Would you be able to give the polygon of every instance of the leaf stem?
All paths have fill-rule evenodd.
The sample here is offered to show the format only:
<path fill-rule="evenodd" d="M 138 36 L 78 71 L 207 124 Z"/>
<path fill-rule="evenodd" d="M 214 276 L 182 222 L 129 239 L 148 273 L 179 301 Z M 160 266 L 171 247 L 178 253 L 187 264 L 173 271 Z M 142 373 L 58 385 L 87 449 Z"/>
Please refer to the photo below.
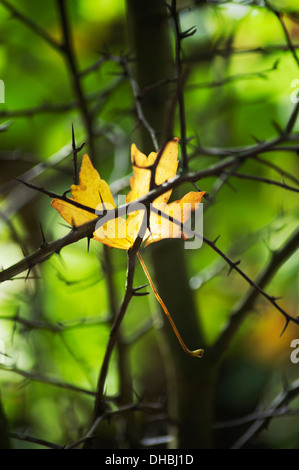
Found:
<path fill-rule="evenodd" d="M 159 295 L 156 289 L 148 271 L 142 258 L 139 251 L 138 250 L 137 255 L 138 257 L 141 265 L 148 280 L 150 284 L 154 294 L 161 306 L 168 319 L 175 334 L 182 348 L 186 354 L 192 357 L 197 357 L 201 358 L 203 355 L 204 351 L 203 349 L 199 349 L 192 351 L 186 346 L 178 331 L 174 322 L 168 310 L 163 301 Z"/>

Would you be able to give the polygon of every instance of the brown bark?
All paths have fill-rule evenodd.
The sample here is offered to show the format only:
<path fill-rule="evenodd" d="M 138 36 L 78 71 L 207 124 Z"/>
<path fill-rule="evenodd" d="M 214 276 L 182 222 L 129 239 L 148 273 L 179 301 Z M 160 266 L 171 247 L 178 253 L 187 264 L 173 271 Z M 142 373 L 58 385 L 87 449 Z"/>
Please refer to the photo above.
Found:
<path fill-rule="evenodd" d="M 173 53 L 173 48 L 171 42 L 169 24 L 171 20 L 167 16 L 167 9 L 164 3 L 159 0 L 153 0 L 149 2 L 141 2 L 137 0 L 127 0 L 128 27 L 136 59 L 135 74 L 140 90 L 163 81 L 164 86 L 154 87 L 142 98 L 141 105 L 146 119 L 155 131 L 159 132 L 157 136 L 160 145 L 173 136 L 174 104 L 173 98 L 174 84 L 169 80 L 175 76 Z M 182 351 L 170 327 L 166 323 L 165 330 L 169 341 L 171 356 L 176 373 L 175 384 L 168 397 L 170 417 L 178 424 L 178 448 L 211 448 L 211 431 L 213 392 L 212 394 L 214 376 L 207 364 L 207 359 L 190 358 Z M 202 348 L 203 339 L 201 334 L 196 306 L 189 286 L 183 242 L 172 240 L 157 244 L 150 249 L 152 262 L 158 291 L 169 310 L 186 344 L 193 348 Z M 139 144 L 144 154 L 154 150 L 150 135 L 146 129 L 140 127 Z"/>

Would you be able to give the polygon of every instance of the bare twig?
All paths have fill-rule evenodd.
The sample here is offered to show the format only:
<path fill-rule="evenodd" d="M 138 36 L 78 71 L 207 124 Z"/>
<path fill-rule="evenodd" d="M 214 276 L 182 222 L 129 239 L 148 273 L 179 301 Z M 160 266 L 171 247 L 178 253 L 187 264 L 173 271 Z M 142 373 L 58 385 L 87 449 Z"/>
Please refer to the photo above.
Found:
<path fill-rule="evenodd" d="M 18 432 L 9 432 L 9 436 L 10 438 L 24 441 L 36 444 L 40 446 L 45 447 L 51 449 L 64 449 L 65 447 L 42 439 L 30 436 L 24 433 Z"/>
<path fill-rule="evenodd" d="M 101 58 L 92 65 L 80 73 L 80 76 L 83 76 L 88 73 L 96 69 L 106 61 L 110 61 L 120 65 L 122 68 L 125 75 L 128 79 L 130 83 L 134 98 L 137 117 L 138 121 L 146 128 L 150 135 L 156 152 L 159 148 L 155 130 L 151 126 L 147 120 L 143 112 L 141 103 L 142 95 L 138 84 L 134 76 L 131 71 L 129 64 L 130 58 L 126 56 L 118 56 L 111 54 L 104 54 L 102 58 Z"/>
<path fill-rule="evenodd" d="M 197 63 L 209 60 L 211 60 L 216 57 L 229 57 L 233 55 L 252 54 L 259 54 L 267 56 L 274 54 L 278 52 L 289 52 L 289 46 L 284 44 L 276 44 L 263 47 L 259 46 L 259 47 L 246 48 L 242 47 L 213 47 L 206 49 L 204 49 L 197 53 L 187 56 L 183 58 L 183 63 Z M 294 49 L 299 49 L 299 44 L 293 44 Z"/>
<path fill-rule="evenodd" d="M 95 157 L 93 124 L 91 115 L 88 109 L 85 95 L 81 83 L 75 54 L 73 46 L 72 36 L 67 14 L 66 7 L 67 0 L 56 0 L 57 2 L 58 9 L 60 20 L 63 37 L 63 42 L 61 49 L 64 55 L 72 80 L 74 91 L 79 103 L 80 110 L 84 121 L 84 125 L 87 133 L 90 156 L 93 161 Z"/>
<path fill-rule="evenodd" d="M 185 173 L 177 176 L 160 186 L 151 191 L 145 196 L 135 201 L 147 205 L 159 196 L 169 190 L 179 186 L 183 183 L 188 182 L 194 182 L 207 177 L 220 175 L 226 170 L 238 162 L 256 155 L 261 151 L 273 146 L 273 141 L 262 142 L 238 155 L 226 159 L 204 170 L 192 173 Z M 40 248 L 35 252 L 28 256 L 23 260 L 7 269 L 0 272 L 0 282 L 10 279 L 31 267 L 47 259 L 54 253 L 59 251 L 65 246 L 85 237 L 91 237 L 93 233 L 95 226 L 102 216 L 100 216 L 89 223 L 77 228 L 61 239 L 48 243 L 46 247 Z M 31 184 L 24 183 L 31 188 L 40 191 L 48 196 L 61 199 L 66 201 L 70 204 L 94 214 L 96 210 L 85 206 L 65 197 Z M 107 211 L 106 218 L 110 220 L 125 215 L 129 204 L 127 204 L 118 208 Z M 276 138 L 276 142 L 280 142 L 280 138 Z"/>
<path fill-rule="evenodd" d="M 275 164 L 271 161 L 264 159 L 259 156 L 255 157 L 257 161 L 268 167 L 273 169 L 274 170 L 282 176 L 287 178 L 294 182 L 295 184 L 299 186 L 299 179 L 297 178 L 292 174 L 288 172 L 279 166 Z M 288 147 L 287 147 L 283 150 L 291 151 L 293 150 Z M 299 148 L 296 148 L 296 152 L 297 150 L 298 152 Z"/>
<path fill-rule="evenodd" d="M 229 175 L 237 178 L 250 180 L 268 184 L 273 185 L 284 188 L 284 189 L 299 193 L 299 188 L 296 188 L 292 186 L 287 185 L 285 182 L 281 182 L 269 179 L 269 178 L 262 177 L 254 175 L 245 174 L 233 172 L 230 172 Z"/>
<path fill-rule="evenodd" d="M 242 299 L 239 305 L 236 306 L 232 313 L 229 323 L 224 330 L 215 344 L 215 355 L 220 355 L 220 351 L 225 351 L 229 342 L 237 330 L 246 315 L 252 308 L 259 294 L 261 294 L 284 316 L 287 326 L 290 321 L 299 324 L 299 317 L 292 317 L 279 306 L 278 305 L 274 297 L 267 294 L 262 290 L 269 282 L 278 270 L 298 248 L 299 244 L 299 230 L 296 230 L 283 245 L 282 247 L 273 252 L 270 261 L 258 278 L 255 283 L 247 279 L 247 281 L 253 286 Z M 235 269 L 239 271 L 238 267 Z"/>
<path fill-rule="evenodd" d="M 214 429 L 223 429 L 236 427 L 262 420 L 270 421 L 270 419 L 280 417 L 299 415 L 299 409 L 288 408 L 287 406 L 283 405 L 275 410 L 271 409 L 264 411 L 259 411 L 251 413 L 242 417 L 226 421 L 222 421 L 216 422 L 213 426 Z"/>
<path fill-rule="evenodd" d="M 133 94 L 135 100 L 135 104 L 138 121 L 146 128 L 150 135 L 154 146 L 155 151 L 158 151 L 158 143 L 155 130 L 151 126 L 145 116 L 142 109 L 141 100 L 141 94 L 138 83 L 135 78 L 131 72 L 128 62 L 127 58 L 115 58 L 114 60 L 121 64 L 124 69 L 127 76 L 130 82 Z"/>
<path fill-rule="evenodd" d="M 50 378 L 45 376 L 42 376 L 36 373 L 26 371 L 17 367 L 8 367 L 0 363 L 0 369 L 4 371 L 11 372 L 19 375 L 27 379 L 43 383 L 54 386 L 60 388 L 84 394 L 90 396 L 95 396 L 95 392 L 90 390 L 67 383 L 61 381 L 54 378 Z"/>
<path fill-rule="evenodd" d="M 116 346 L 117 350 L 118 358 L 119 393 L 119 398 L 118 400 L 119 406 L 129 402 L 133 399 L 132 393 L 133 389 L 130 362 L 128 351 L 128 346 L 125 340 L 122 325 L 120 325 L 117 336 Z M 110 320 L 110 329 L 116 320 L 118 312 L 118 300 L 117 290 L 114 281 L 113 274 L 113 262 L 112 253 L 108 246 L 104 245 L 103 250 L 104 261 L 103 268 L 105 274 L 107 286 L 107 293 L 109 302 Z"/>
<path fill-rule="evenodd" d="M 169 10 L 173 20 L 175 33 L 175 49 L 176 75 L 177 90 L 179 110 L 180 128 L 181 136 L 180 140 L 181 144 L 182 166 L 184 171 L 188 171 L 187 143 L 186 120 L 185 110 L 184 91 L 182 80 L 182 40 L 192 35 L 196 32 L 196 28 L 190 28 L 190 30 L 183 32 L 181 31 L 179 15 L 177 11 L 177 4 L 176 0 L 172 0 L 170 5 L 168 5 Z"/>
<path fill-rule="evenodd" d="M 53 323 L 43 322 L 35 320 L 32 320 L 22 317 L 18 314 L 9 316 L 5 315 L 0 316 L 0 321 L 11 321 L 19 324 L 29 329 L 33 329 L 50 331 L 54 333 L 59 333 L 68 330 L 85 327 L 91 327 L 106 324 L 110 322 L 110 318 L 104 318 L 106 319 L 98 318 L 88 318 L 76 319 L 71 321 L 65 322 L 58 322 L 54 324 Z"/>
<path fill-rule="evenodd" d="M 104 397 L 104 388 L 108 371 L 108 369 L 112 353 L 116 343 L 120 327 L 130 302 L 134 294 L 133 284 L 136 258 L 136 255 L 143 238 L 137 237 L 132 248 L 128 252 L 128 261 L 126 281 L 126 288 L 123 300 L 110 332 L 109 340 L 107 346 L 102 364 L 98 382 L 93 417 L 94 422 L 105 410 Z"/>
<path fill-rule="evenodd" d="M 272 67 L 262 70 L 258 72 L 252 72 L 240 74 L 230 75 L 232 76 L 225 77 L 219 80 L 202 82 L 198 83 L 191 83 L 185 87 L 186 91 L 191 91 L 195 89 L 201 89 L 210 88 L 221 87 L 227 84 L 237 81 L 249 80 L 253 79 L 258 78 L 266 79 L 268 74 L 278 69 L 278 61 L 275 61 Z"/>
<path fill-rule="evenodd" d="M 23 181 L 29 181 L 37 177 L 42 175 L 46 170 L 55 167 L 65 159 L 72 153 L 72 149 L 71 145 L 66 145 L 57 152 L 45 160 L 40 162 L 36 164 L 29 170 L 19 175 L 19 179 Z M 0 186 L 0 193 L 3 194 L 15 188 L 20 183 L 16 179 L 8 181 Z"/>
<path fill-rule="evenodd" d="M 11 13 L 13 17 L 19 20 L 28 27 L 36 34 L 44 40 L 52 47 L 60 52 L 61 52 L 61 44 L 59 43 L 53 38 L 43 29 L 29 18 L 18 10 L 6 0 L 0 0 L 0 4 L 1 4 Z"/>
<path fill-rule="evenodd" d="M 161 405 L 155 403 L 139 402 L 137 403 L 132 403 L 126 404 L 122 406 L 115 410 L 111 410 L 107 409 L 99 416 L 95 420 L 87 432 L 86 435 L 70 445 L 66 446 L 66 449 L 72 449 L 93 439 L 96 437 L 96 429 L 100 423 L 106 419 L 114 418 L 125 413 L 129 411 L 139 411 L 145 413 L 156 413 L 161 410 Z"/>
<path fill-rule="evenodd" d="M 0 110 L 0 118 L 21 118 L 34 117 L 40 114 L 62 113 L 70 111 L 76 108 L 78 105 L 77 99 L 66 103 L 44 103 L 37 106 L 33 106 L 29 108 L 10 110 Z"/>
<path fill-rule="evenodd" d="M 75 138 L 74 127 L 72 123 L 72 140 L 73 160 L 73 176 L 74 184 L 77 185 L 79 184 L 79 180 L 78 163 L 78 154 L 82 149 L 84 147 L 85 143 L 83 143 L 78 147 L 77 148 Z"/>
<path fill-rule="evenodd" d="M 271 5 L 271 4 L 268 0 L 264 0 L 264 2 L 268 10 L 272 12 L 277 18 L 281 26 L 287 43 L 287 47 L 288 47 L 298 67 L 299 67 L 299 61 L 298 57 L 296 53 L 296 50 L 294 46 L 290 37 L 290 35 L 284 21 L 283 17 L 283 13 Z"/>
<path fill-rule="evenodd" d="M 184 227 L 184 231 L 188 235 L 194 236 L 198 238 L 215 251 L 230 267 L 230 271 L 235 270 L 252 288 L 249 292 L 244 306 L 240 310 L 240 315 L 232 315 L 229 325 L 220 338 L 219 343 L 225 343 L 223 348 L 218 344 L 218 348 L 214 347 L 215 356 L 222 358 L 218 351 L 224 351 L 227 345 L 227 340 L 226 335 L 228 336 L 234 333 L 236 328 L 243 319 L 243 315 L 249 310 L 247 302 L 249 297 L 251 302 L 255 300 L 259 293 L 265 298 L 285 317 L 286 327 L 290 321 L 299 325 L 299 317 L 293 317 L 287 313 L 284 309 L 277 304 L 277 298 L 266 293 L 263 288 L 269 281 L 283 263 L 298 249 L 299 243 L 299 229 L 295 231 L 281 249 L 275 251 L 269 264 L 256 283 L 244 271 L 239 268 L 240 260 L 236 262 L 232 261 L 224 252 L 217 247 L 216 241 L 212 241 L 195 232 Z M 152 206 L 151 210 L 181 227 L 181 222 L 172 218 L 172 217 L 160 210 Z"/>
<path fill-rule="evenodd" d="M 278 395 L 276 397 L 269 406 L 266 411 L 270 416 L 263 417 L 257 419 L 247 430 L 235 443 L 231 448 L 234 449 L 240 449 L 249 441 L 255 436 L 259 434 L 269 421 L 271 417 L 271 415 L 281 408 L 289 402 L 298 396 L 299 392 L 299 379 L 289 386 Z"/>

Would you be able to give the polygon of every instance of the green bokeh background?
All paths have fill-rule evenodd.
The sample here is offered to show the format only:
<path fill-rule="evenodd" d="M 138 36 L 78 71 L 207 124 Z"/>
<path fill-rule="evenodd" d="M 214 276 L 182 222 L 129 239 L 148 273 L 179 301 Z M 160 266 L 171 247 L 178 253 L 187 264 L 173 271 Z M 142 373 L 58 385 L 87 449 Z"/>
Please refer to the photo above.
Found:
<path fill-rule="evenodd" d="M 299 78 L 298 66 L 288 50 L 282 51 L 273 46 L 285 45 L 285 37 L 275 15 L 263 7 L 246 2 L 194 3 L 179 1 L 182 30 L 196 25 L 197 33 L 184 42 L 184 52 L 189 73 L 185 94 L 188 136 L 194 136 L 187 148 L 191 155 L 199 140 L 205 147 L 235 147 L 253 145 L 255 141 L 272 138 L 277 132 L 272 122 L 284 127 L 295 104 L 291 103 L 292 81 Z M 106 321 L 109 310 L 101 244 L 91 240 L 89 253 L 84 240 L 65 248 L 38 269 L 39 279 L 15 280 L 2 284 L 0 294 L 0 317 L 19 315 L 32 321 L 69 326 L 58 332 L 27 328 L 13 321 L 0 321 L 0 343 L 6 355 L 3 366 L 15 367 L 94 391 L 110 328 Z M 277 187 L 246 180 L 230 179 L 232 185 L 223 185 L 213 205 L 204 213 L 204 233 L 210 240 L 221 234 L 219 245 L 224 251 L 242 259 L 242 269 L 254 279 L 269 259 L 269 253 L 281 245 L 298 225 L 298 194 Z M 231 419 L 253 411 L 259 403 L 266 403 L 281 390 L 281 376 L 286 375 L 290 381 L 298 377 L 298 366 L 290 363 L 290 340 L 299 336 L 299 330 L 290 326 L 283 338 L 278 338 L 285 320 L 261 298 L 232 343 L 219 383 L 216 400 L 218 419 Z M 0 78 L 5 82 L 5 103 L 0 105 L 0 112 L 38 107 L 43 103 L 71 103 L 74 98 L 69 76 L 60 55 L 0 5 Z M 92 411 L 93 397 L 27 379 L 14 372 L 0 369 L 0 387 L 3 406 L 12 432 L 20 432 L 60 444 L 68 444 L 83 436 Z M 101 98 L 95 119 L 99 134 L 96 140 L 95 167 L 109 184 L 131 173 L 130 146 L 137 138 L 132 92 L 127 80 L 119 81 L 119 65 L 108 62 L 82 80 L 86 95 L 111 90 L 107 98 Z M 78 143 L 85 139 L 84 129 L 77 108 L 67 112 L 36 114 L 30 117 L 1 117 L 1 123 L 10 122 L 9 130 L 0 134 L 1 186 L 39 163 L 45 161 L 71 143 L 71 126 L 73 122 Z M 227 276 L 228 268 L 211 249 L 204 247 L 186 252 L 189 279 L 198 307 L 202 328 L 208 344 L 213 344 L 228 320 L 234 305 L 249 288 L 237 274 Z M 126 6 L 123 0 L 73 0 L 68 2 L 76 51 L 80 70 L 94 63 L 105 49 L 118 56 L 130 52 L 126 18 Z M 10 225 L 1 218 L 0 265 L 6 268 L 23 257 L 19 241 L 29 253 L 41 243 L 39 221 L 49 241 L 63 236 L 68 230 L 46 196 L 39 195 L 20 211 L 13 212 L 16 187 L 1 194 L 1 212 L 9 213 L 18 240 L 13 239 Z M 146 297 L 134 298 L 125 317 L 124 326 L 126 338 L 136 333 L 152 318 L 156 325 L 130 348 L 134 388 L 137 395 L 151 398 L 151 381 L 161 381 L 161 395 L 165 394 L 160 368 L 161 318 L 157 303 L 152 294 Z M 294 255 L 281 269 L 266 289 L 271 294 L 283 297 L 283 307 L 294 316 L 297 312 L 299 282 L 298 273 L 298 255 Z M 299 423 L 296 417 L 273 418 L 267 431 L 262 432 L 253 447 L 285 448 L 298 447 Z M 23 0 L 10 2 L 57 39 L 61 38 L 54 1 Z M 62 194 L 72 183 L 72 155 L 68 154 L 54 167 L 43 172 L 34 182 Z M 122 300 L 125 286 L 126 252 L 111 250 L 118 302 Z M 261 156 L 298 177 L 298 156 L 296 152 L 280 151 Z M 244 165 L 242 172 L 282 181 L 282 177 L 272 169 L 251 159 Z M 117 361 L 113 356 L 106 387 L 107 396 L 115 396 L 118 391 Z M 190 161 L 190 169 L 203 169 L 216 162 L 218 157 L 199 155 Z M 272 1 L 272 5 L 299 18 L 297 1 Z M 222 47 L 231 40 L 235 52 L 227 57 L 209 54 L 203 60 L 203 52 Z M 286 23 L 294 44 L 299 42 L 299 24 L 286 17 Z M 237 427 L 217 444 L 229 447 L 241 431 Z M 140 438 L 160 435 L 158 426 L 153 430 L 144 423 Z M 12 447 L 38 448 L 38 444 L 12 439 Z M 201 189 L 212 192 L 215 177 L 200 181 Z M 135 284 L 145 284 L 144 274 L 138 265 Z M 180 129 L 178 119 L 174 127 L 178 136 Z M 144 257 L 151 271 L 150 260 L 145 251 Z M 108 437 L 111 430 L 108 425 L 104 432 Z M 89 324 L 94 317 L 97 324 Z M 293 131 L 299 131 L 298 122 Z"/>

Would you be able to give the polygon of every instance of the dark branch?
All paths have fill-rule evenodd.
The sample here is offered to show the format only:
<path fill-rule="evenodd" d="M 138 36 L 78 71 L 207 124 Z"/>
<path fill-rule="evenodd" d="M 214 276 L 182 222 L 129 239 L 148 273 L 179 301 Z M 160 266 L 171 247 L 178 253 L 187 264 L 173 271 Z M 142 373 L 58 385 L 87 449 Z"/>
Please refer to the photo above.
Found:
<path fill-rule="evenodd" d="M 36 34 L 43 39 L 52 47 L 60 52 L 61 52 L 61 45 L 44 30 L 37 24 L 18 10 L 6 0 L 0 0 L 0 4 L 1 4 L 11 13 L 13 17 L 19 20 L 28 27 Z"/>
<path fill-rule="evenodd" d="M 231 448 L 234 449 L 238 449 L 242 448 L 245 444 L 260 433 L 264 429 L 272 415 L 275 415 L 275 412 L 297 397 L 299 393 L 299 381 L 297 380 L 289 386 L 278 395 L 277 395 L 269 406 L 266 411 L 269 416 L 258 418 L 256 420 L 247 430 L 235 443 Z"/>

